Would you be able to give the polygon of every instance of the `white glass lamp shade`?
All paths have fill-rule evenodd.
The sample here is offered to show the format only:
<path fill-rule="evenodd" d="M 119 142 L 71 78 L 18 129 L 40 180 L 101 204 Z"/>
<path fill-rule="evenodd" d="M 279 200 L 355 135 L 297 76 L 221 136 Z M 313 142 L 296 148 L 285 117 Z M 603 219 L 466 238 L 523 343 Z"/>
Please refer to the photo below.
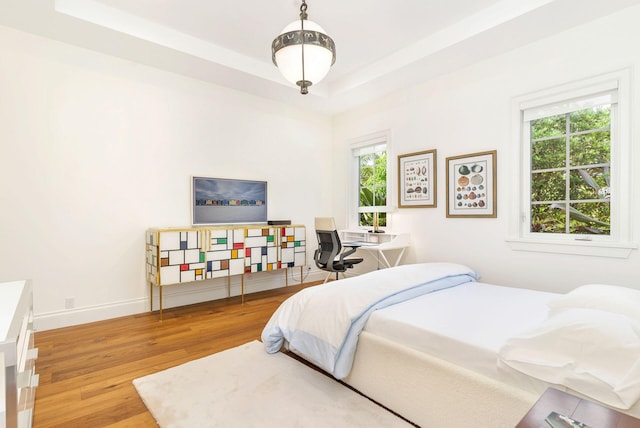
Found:
<path fill-rule="evenodd" d="M 324 33 L 324 29 L 313 21 L 306 20 L 302 21 L 298 20 L 288 25 L 274 41 L 272 45 L 272 59 L 287 81 L 302 87 L 301 81 L 305 80 L 308 85 L 316 84 L 324 78 L 335 61 L 335 46 L 332 39 Z M 304 46 L 304 80 L 303 75 L 303 44 Z M 300 27 L 304 21 L 304 32 Z M 304 34 L 304 43 L 301 41 Z"/>

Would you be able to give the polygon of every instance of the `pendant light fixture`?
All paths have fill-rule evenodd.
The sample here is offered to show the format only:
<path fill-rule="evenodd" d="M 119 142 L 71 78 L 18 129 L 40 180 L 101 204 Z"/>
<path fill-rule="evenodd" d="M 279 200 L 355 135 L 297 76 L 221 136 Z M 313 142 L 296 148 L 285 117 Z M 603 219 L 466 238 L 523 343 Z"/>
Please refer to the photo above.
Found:
<path fill-rule="evenodd" d="M 280 35 L 275 38 L 272 43 L 272 61 L 288 81 L 299 86 L 301 94 L 307 94 L 309 86 L 317 83 L 324 78 L 335 61 L 336 57 L 335 43 L 318 24 L 307 19 L 307 2 L 303 0 L 300 9 L 300 20 L 293 22 L 284 28 Z"/>

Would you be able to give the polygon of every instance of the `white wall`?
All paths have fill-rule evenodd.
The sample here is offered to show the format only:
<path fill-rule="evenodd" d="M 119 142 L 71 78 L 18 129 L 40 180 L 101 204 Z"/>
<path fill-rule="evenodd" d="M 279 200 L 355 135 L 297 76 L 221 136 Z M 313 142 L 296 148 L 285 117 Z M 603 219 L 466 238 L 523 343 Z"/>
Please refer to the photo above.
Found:
<path fill-rule="evenodd" d="M 397 155 L 436 148 L 438 152 L 438 206 L 434 209 L 400 209 L 390 215 L 391 229 L 395 232 L 411 232 L 414 245 L 408 261 L 452 261 L 466 264 L 477 270 L 486 282 L 562 292 L 567 291 L 580 284 L 594 282 L 611 283 L 640 288 L 640 257 L 635 249 L 628 259 L 618 259 L 512 251 L 505 240 L 508 234 L 508 215 L 511 206 L 510 181 L 517 179 L 517 171 L 511 161 L 511 147 L 518 142 L 512 139 L 511 102 L 514 97 L 553 86 L 631 66 L 633 79 L 632 111 L 633 165 L 640 165 L 637 113 L 640 109 L 640 51 L 635 46 L 640 37 L 640 6 L 620 13 L 449 74 L 334 118 L 335 172 L 338 180 L 347 180 L 347 148 L 350 139 L 385 129 L 391 129 L 394 163 Z M 494 219 L 445 218 L 445 157 L 494 149 L 498 152 L 498 217 Z M 638 219 L 640 194 L 638 167 L 632 169 L 634 241 L 640 240 Z M 336 211 L 346 225 L 347 200 L 344 195 L 336 194 L 334 200 Z"/>
<path fill-rule="evenodd" d="M 269 217 L 308 225 L 311 239 L 313 217 L 331 203 L 330 194 L 319 172 L 330 162 L 331 138 L 330 118 L 301 112 L 288 106 L 13 30 L 0 26 L 0 207 L 0 281 L 25 278 L 33 279 L 37 327 L 44 329 L 149 310 L 144 270 L 144 230 L 152 226 L 188 226 L 190 222 L 190 175 L 268 180 Z M 195 286 L 165 287 L 165 307 L 226 295 L 226 280 L 216 280 Z M 247 277 L 247 287 L 252 290 L 283 284 L 284 273 Z M 65 310 L 65 298 L 74 297 L 75 308 Z M 239 278 L 233 278 L 233 295 L 239 292 Z"/>
<path fill-rule="evenodd" d="M 189 177 L 199 175 L 268 180 L 270 217 L 307 224 L 309 263 L 314 246 L 313 216 L 334 215 L 341 226 L 346 226 L 348 140 L 384 130 L 391 132 L 393 155 L 435 148 L 438 152 L 438 207 L 434 209 L 401 209 L 389 215 L 394 232 L 411 232 L 414 244 L 406 261 L 453 261 L 468 264 L 482 274 L 483 281 L 562 292 L 586 282 L 605 282 L 640 288 L 640 262 L 637 249 L 626 260 L 511 251 L 507 243 L 509 201 L 508 183 L 516 174 L 510 163 L 512 97 L 624 67 L 633 66 L 633 116 L 640 108 L 638 30 L 638 7 L 430 81 L 332 118 L 301 112 L 285 105 L 2 27 L 0 31 L 0 281 L 31 277 L 34 283 L 37 328 L 44 329 L 148 310 L 148 289 L 144 276 L 144 230 L 151 226 L 189 225 Z M 445 215 L 445 157 L 490 149 L 498 150 L 498 219 L 447 219 Z M 166 307 L 226 295 L 226 280 L 165 288 Z M 282 284 L 281 272 L 247 277 L 247 288 L 254 290 Z M 638 226 L 639 174 L 632 171 L 635 241 L 640 240 Z M 633 123 L 633 164 L 639 165 L 638 126 Z M 74 297 L 75 309 L 65 309 L 66 297 Z M 239 278 L 232 279 L 233 294 L 238 294 Z M 345 192 L 334 192 L 336 186 L 344 186 Z"/>

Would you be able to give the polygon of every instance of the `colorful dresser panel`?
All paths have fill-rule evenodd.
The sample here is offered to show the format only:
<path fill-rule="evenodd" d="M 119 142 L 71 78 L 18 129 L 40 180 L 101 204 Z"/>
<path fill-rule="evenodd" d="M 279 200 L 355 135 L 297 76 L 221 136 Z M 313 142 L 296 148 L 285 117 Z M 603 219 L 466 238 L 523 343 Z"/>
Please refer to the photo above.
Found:
<path fill-rule="evenodd" d="M 224 228 L 219 227 L 179 229 L 149 229 L 146 233 L 146 266 L 147 280 L 154 285 L 168 285 L 256 272 L 268 271 L 306 265 L 306 227 L 298 225 L 286 227 L 247 226 Z"/>
<path fill-rule="evenodd" d="M 281 263 L 281 267 L 285 267 L 304 266 L 306 263 L 306 229 L 302 227 L 282 227 L 280 229 L 281 241 L 278 258 Z"/>
<path fill-rule="evenodd" d="M 154 284 L 158 284 L 157 272 L 158 274 L 158 232 L 150 230 L 146 231 L 146 276 L 148 281 Z"/>
<path fill-rule="evenodd" d="M 206 279 L 242 274 L 244 271 L 244 263 L 245 233 L 244 229 L 216 229 L 202 231 L 206 236 Z"/>
<path fill-rule="evenodd" d="M 202 236 L 200 231 L 187 231 L 163 232 L 159 234 L 160 281 L 164 284 L 172 284 L 186 282 L 191 282 L 204 279 L 205 259 L 205 254 L 201 249 Z"/>
<path fill-rule="evenodd" d="M 254 228 L 246 229 L 247 235 L 245 239 L 245 273 L 276 270 L 279 268 L 277 246 L 277 237 L 275 228 L 263 227 L 265 228 Z"/>

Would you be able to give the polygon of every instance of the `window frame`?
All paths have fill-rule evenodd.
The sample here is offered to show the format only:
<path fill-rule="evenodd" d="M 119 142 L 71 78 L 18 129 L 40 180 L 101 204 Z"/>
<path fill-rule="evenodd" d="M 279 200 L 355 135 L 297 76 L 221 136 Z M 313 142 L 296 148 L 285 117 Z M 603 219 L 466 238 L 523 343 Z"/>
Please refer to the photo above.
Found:
<path fill-rule="evenodd" d="M 527 210 L 522 210 L 528 230 L 523 230 L 523 235 L 530 237 L 541 236 L 542 232 L 531 232 L 533 205 L 545 206 L 552 202 L 566 206 L 587 203 L 603 203 L 602 198 L 572 199 L 571 174 L 581 169 L 570 161 L 576 152 L 571 150 L 571 140 L 577 136 L 593 134 L 597 132 L 608 131 L 610 144 L 609 151 L 609 161 L 605 163 L 596 163 L 581 165 L 582 169 L 591 168 L 611 168 L 612 148 L 615 144 L 617 136 L 616 129 L 618 104 L 617 88 L 611 90 L 566 103 L 561 103 L 562 111 L 555 105 L 543 108 L 534 108 L 532 114 L 525 113 L 523 119 L 523 133 L 522 137 L 523 157 L 528 153 L 529 165 L 526 182 L 522 190 L 527 192 L 527 198 L 523 197 L 523 202 L 528 201 Z M 554 174 L 561 173 L 564 177 L 564 192 L 562 200 L 548 201 L 533 200 L 533 177 L 535 173 L 542 174 Z M 608 128 L 599 128 L 572 132 L 570 128 L 572 123 L 571 118 L 572 114 L 593 107 L 605 105 L 609 105 L 610 120 Z M 555 166 L 534 170 L 532 161 L 534 144 L 562 140 L 564 159 L 562 166 Z M 600 241 L 614 241 L 617 235 L 619 223 L 616 219 L 615 210 L 619 205 L 615 199 L 613 204 L 609 202 L 610 214 L 609 218 L 610 232 L 605 235 L 569 233 L 571 222 L 565 221 L 565 232 L 557 235 L 567 238 L 572 237 L 577 240 Z M 564 130 L 562 134 L 538 139 L 532 139 L 532 123 L 538 119 L 561 116 L 565 118 Z M 547 236 L 553 237 L 554 233 Z M 566 220 L 567 212 L 564 215 Z M 609 182 L 613 181 L 610 177 Z"/>
<path fill-rule="evenodd" d="M 392 184 L 393 176 L 391 157 L 390 131 L 386 130 L 367 135 L 362 137 L 350 140 L 348 147 L 349 165 L 349 186 L 348 209 L 348 223 L 351 230 L 370 230 L 372 226 L 359 226 L 359 187 L 360 183 L 359 166 L 359 156 L 354 155 L 354 151 L 368 147 L 385 144 L 387 156 L 386 163 L 386 208 L 387 206 L 386 226 L 380 228 L 380 230 L 390 230 L 390 213 L 392 209 L 391 203 L 393 195 L 392 192 L 393 188 Z"/>
<path fill-rule="evenodd" d="M 632 250 L 638 247 L 632 240 L 631 220 L 633 217 L 631 200 L 630 173 L 631 148 L 630 143 L 630 71 L 626 69 L 540 91 L 515 98 L 512 102 L 513 139 L 511 164 L 517 169 L 509 176 L 518 178 L 511 182 L 512 204 L 510 214 L 509 237 L 507 241 L 514 250 L 624 258 L 628 257 Z M 618 104 L 612 107 L 611 130 L 611 233 L 607 236 L 535 233 L 530 231 L 531 223 L 531 145 L 527 134 L 529 119 L 525 122 L 525 113 L 537 108 L 542 109 L 551 105 L 558 105 L 612 90 L 616 91 Z"/>

